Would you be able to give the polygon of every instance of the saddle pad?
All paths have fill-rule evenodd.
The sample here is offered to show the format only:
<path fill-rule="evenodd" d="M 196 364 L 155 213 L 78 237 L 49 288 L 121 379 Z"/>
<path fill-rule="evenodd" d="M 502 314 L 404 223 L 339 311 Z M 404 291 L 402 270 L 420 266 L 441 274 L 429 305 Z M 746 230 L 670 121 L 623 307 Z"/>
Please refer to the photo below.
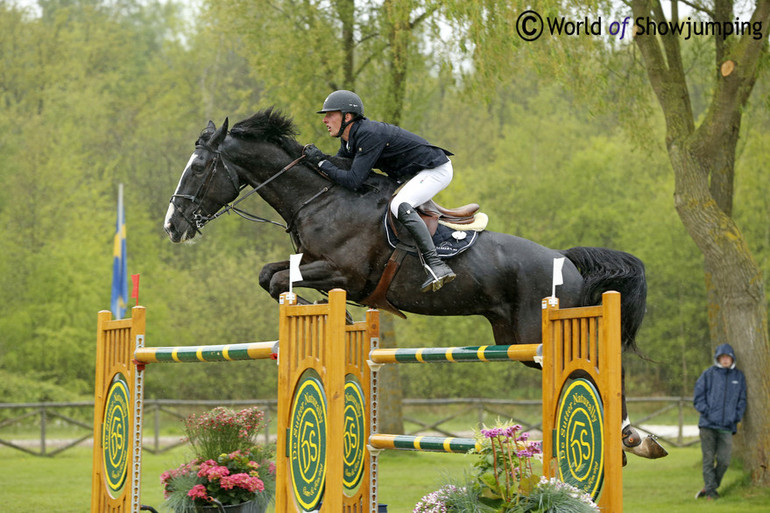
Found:
<path fill-rule="evenodd" d="M 456 230 L 439 223 L 436 232 L 432 237 L 438 256 L 443 259 L 448 259 L 466 250 L 472 246 L 477 239 L 479 232 L 472 230 Z M 393 231 L 388 220 L 387 211 L 383 219 L 388 243 L 394 249 L 400 241 Z M 412 245 L 402 244 L 410 253 L 416 253 L 417 249 Z"/>

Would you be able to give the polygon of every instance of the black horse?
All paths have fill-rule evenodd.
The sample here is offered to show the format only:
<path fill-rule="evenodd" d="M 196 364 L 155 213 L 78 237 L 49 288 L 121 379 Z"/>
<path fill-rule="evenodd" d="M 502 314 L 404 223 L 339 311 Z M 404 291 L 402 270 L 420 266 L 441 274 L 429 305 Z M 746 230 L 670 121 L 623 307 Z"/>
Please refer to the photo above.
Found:
<path fill-rule="evenodd" d="M 358 193 L 336 186 L 301 161 L 303 146 L 296 141 L 292 120 L 270 108 L 234 125 L 229 133 L 227 119 L 218 130 L 211 121 L 201 134 L 170 203 L 164 226 L 172 242 L 192 240 L 204 224 L 222 213 L 222 208 L 240 211 L 231 204 L 245 187 L 251 186 L 283 219 L 296 247 L 303 255 L 300 269 L 303 280 L 294 285 L 324 291 L 342 287 L 353 302 L 366 301 L 377 286 L 392 252 L 386 241 L 383 217 L 397 184 L 385 176 L 373 173 Z M 541 299 L 550 295 L 554 258 L 565 256 L 562 284 L 557 292 L 562 308 L 599 304 L 603 291 L 614 290 L 621 292 L 622 336 L 624 348 L 636 351 L 635 338 L 645 313 L 646 285 L 643 262 L 628 253 L 601 248 L 578 247 L 566 250 L 553 250 L 516 236 L 486 231 L 480 233 L 474 246 L 453 258 L 451 264 L 458 277 L 436 292 L 424 293 L 419 290 L 425 273 L 417 257 L 405 257 L 387 290 L 387 301 L 396 309 L 427 315 L 483 315 L 491 324 L 496 345 L 537 343 L 541 335 Z M 260 285 L 276 298 L 289 288 L 289 261 L 265 264 L 259 276 Z M 625 449 L 645 457 L 661 457 L 666 453 L 651 437 L 642 442 L 638 433 L 629 425 L 623 399 Z"/>

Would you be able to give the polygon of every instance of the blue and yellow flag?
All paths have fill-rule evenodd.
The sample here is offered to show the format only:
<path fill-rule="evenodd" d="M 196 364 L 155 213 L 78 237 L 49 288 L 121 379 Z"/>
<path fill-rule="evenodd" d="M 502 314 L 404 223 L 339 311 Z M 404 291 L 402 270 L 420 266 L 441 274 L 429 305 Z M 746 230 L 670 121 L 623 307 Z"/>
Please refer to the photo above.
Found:
<path fill-rule="evenodd" d="M 113 280 L 112 285 L 111 308 L 114 319 L 120 319 L 124 317 L 128 299 L 127 251 L 126 246 L 126 238 L 125 217 L 123 201 L 123 183 L 119 187 L 116 229 L 114 237 L 113 260 Z"/>

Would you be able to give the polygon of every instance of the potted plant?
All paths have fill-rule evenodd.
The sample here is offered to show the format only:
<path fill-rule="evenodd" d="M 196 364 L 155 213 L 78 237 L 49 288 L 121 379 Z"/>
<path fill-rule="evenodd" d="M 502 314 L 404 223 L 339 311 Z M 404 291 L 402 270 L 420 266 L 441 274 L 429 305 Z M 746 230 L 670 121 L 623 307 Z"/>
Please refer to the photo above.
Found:
<path fill-rule="evenodd" d="M 522 433 L 520 425 L 500 425 L 491 429 L 482 429 L 479 436 L 482 449 L 470 452 L 480 457 L 474 465 L 475 474 L 469 477 L 464 485 L 448 485 L 423 497 L 414 508 L 413 513 L 592 513 L 600 511 L 589 496 L 576 488 L 553 478 L 548 480 L 533 473 L 532 459 L 542 459 L 541 442 L 529 441 L 527 433 Z"/>
<path fill-rule="evenodd" d="M 257 436 L 264 426 L 264 412 L 255 407 L 236 411 L 219 407 L 200 415 L 192 415 L 185 420 L 185 433 L 194 453 L 194 458 L 175 469 L 162 473 L 161 478 L 166 500 L 165 506 L 176 513 L 206 513 L 211 512 L 242 513 L 263 513 L 274 495 L 275 473 L 272 450 L 256 443 Z"/>

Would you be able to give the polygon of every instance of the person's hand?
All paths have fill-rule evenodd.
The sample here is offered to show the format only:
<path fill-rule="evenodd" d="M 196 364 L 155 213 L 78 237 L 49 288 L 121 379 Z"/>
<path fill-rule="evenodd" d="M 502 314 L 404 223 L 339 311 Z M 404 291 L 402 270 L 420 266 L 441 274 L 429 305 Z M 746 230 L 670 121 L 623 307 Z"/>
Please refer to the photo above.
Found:
<path fill-rule="evenodd" d="M 318 167 L 320 162 L 328 158 L 329 157 L 312 144 L 307 144 L 304 148 L 305 161 L 311 164 L 316 167 Z"/>

